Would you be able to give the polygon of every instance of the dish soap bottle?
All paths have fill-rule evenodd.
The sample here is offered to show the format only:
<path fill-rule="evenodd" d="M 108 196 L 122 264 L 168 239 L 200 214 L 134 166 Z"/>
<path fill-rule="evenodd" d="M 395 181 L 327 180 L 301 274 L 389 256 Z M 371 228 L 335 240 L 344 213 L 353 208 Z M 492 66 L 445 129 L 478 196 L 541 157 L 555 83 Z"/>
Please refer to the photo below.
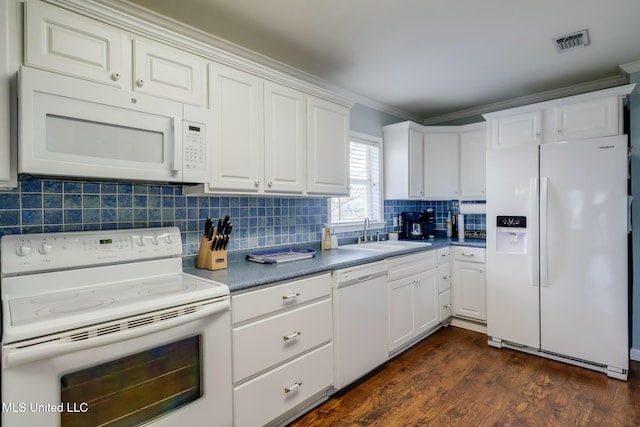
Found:
<path fill-rule="evenodd" d="M 330 229 L 331 228 L 327 227 L 324 230 L 324 237 L 322 241 L 322 250 L 327 250 L 331 249 L 331 242 Z"/>

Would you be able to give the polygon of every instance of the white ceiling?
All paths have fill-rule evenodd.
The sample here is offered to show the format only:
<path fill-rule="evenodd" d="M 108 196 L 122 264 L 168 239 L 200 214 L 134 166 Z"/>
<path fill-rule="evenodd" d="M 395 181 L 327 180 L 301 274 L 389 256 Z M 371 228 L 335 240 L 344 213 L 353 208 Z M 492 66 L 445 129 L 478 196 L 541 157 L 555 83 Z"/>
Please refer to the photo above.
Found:
<path fill-rule="evenodd" d="M 640 60 L 640 0 L 312 0 L 129 0 L 136 4 L 318 77 L 334 85 L 414 117 L 430 118 L 473 110 L 503 101 L 587 83 L 604 86 L 621 83 L 619 65 Z M 591 46 L 557 54 L 551 38 L 587 28 Z"/>

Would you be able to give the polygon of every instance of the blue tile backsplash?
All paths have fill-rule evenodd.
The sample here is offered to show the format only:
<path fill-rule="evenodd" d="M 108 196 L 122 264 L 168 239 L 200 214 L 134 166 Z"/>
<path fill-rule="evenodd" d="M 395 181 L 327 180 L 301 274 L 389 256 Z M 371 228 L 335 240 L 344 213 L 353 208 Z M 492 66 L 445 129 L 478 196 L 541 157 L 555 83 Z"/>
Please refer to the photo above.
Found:
<path fill-rule="evenodd" d="M 18 189 L 0 192 L 0 236 L 6 234 L 122 229 L 167 226 L 176 226 L 181 230 L 185 255 L 196 254 L 205 219 L 209 216 L 213 219 L 231 215 L 235 230 L 228 250 L 237 250 L 295 243 L 317 242 L 321 240 L 321 231 L 327 221 L 327 200 L 323 198 L 224 196 L 183 196 L 182 186 L 88 181 L 71 181 L 28 178 L 20 181 Z M 445 230 L 447 211 L 458 212 L 458 201 L 417 201 L 389 200 L 384 203 L 385 232 L 393 231 L 393 217 L 405 211 L 422 211 L 430 207 L 436 211 L 437 229 Z M 485 229 L 485 215 L 468 215 L 465 220 L 467 229 Z M 338 234 L 342 237 L 355 234 Z"/>

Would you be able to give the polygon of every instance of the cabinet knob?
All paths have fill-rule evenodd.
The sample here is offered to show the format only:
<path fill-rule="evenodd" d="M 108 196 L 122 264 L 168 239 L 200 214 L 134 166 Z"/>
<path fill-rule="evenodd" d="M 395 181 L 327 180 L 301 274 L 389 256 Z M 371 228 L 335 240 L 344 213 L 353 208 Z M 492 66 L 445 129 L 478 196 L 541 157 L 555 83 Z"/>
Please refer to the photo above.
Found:
<path fill-rule="evenodd" d="M 137 86 L 140 87 L 144 86 L 145 82 L 143 79 L 138 79 L 136 82 Z"/>
<path fill-rule="evenodd" d="M 259 187 L 260 185 L 260 180 L 255 180 L 255 187 Z"/>
<path fill-rule="evenodd" d="M 268 181 L 268 184 L 267 182 L 268 187 L 271 187 L 269 188 L 273 187 L 273 181 Z"/>
<path fill-rule="evenodd" d="M 121 77 L 120 73 L 116 72 L 114 72 L 113 74 L 112 72 L 111 79 L 114 81 L 118 81 Z"/>
<path fill-rule="evenodd" d="M 442 307 L 444 308 L 448 308 L 447 309 L 451 307 L 451 305 L 450 304 L 446 304 Z"/>
<path fill-rule="evenodd" d="M 442 276 L 442 279 L 447 280 L 449 279 L 449 276 L 445 275 L 446 276 Z"/>

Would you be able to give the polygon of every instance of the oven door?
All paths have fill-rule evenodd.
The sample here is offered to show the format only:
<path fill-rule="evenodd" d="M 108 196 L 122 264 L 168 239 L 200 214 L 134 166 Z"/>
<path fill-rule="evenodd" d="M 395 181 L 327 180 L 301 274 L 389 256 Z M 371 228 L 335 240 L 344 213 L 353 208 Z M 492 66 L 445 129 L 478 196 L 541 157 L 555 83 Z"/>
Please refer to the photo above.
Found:
<path fill-rule="evenodd" d="M 184 105 L 180 103 L 126 91 L 100 84 L 21 66 L 19 77 L 19 124 L 20 138 L 18 162 L 18 172 L 31 174 L 172 182 L 183 181 L 183 125 Z"/>
<path fill-rule="evenodd" d="M 231 348 L 229 297 L 191 304 L 42 338 L 38 344 L 35 340 L 2 346 L 2 425 L 8 427 L 95 426 L 119 426 L 148 425 L 156 427 L 188 425 L 230 426 L 232 422 Z"/>

